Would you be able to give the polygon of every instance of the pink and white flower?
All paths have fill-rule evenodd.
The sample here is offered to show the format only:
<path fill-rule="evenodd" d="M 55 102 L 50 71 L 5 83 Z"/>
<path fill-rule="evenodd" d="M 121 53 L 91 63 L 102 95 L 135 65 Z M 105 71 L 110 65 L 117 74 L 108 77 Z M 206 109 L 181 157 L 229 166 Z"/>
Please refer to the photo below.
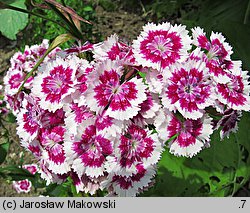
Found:
<path fill-rule="evenodd" d="M 138 112 L 140 110 L 139 105 L 147 98 L 145 93 L 146 87 L 143 82 L 142 79 L 134 78 L 128 81 L 121 82 L 122 72 L 122 67 L 114 62 L 109 61 L 105 61 L 97 66 L 95 71 L 91 72 L 94 74 L 89 78 L 93 77 L 92 83 L 89 87 L 86 96 L 87 104 L 92 111 L 101 111 L 107 108 L 106 114 L 113 118 L 120 120 L 127 120 L 135 116 Z"/>
<path fill-rule="evenodd" d="M 230 60 L 230 57 L 233 52 L 232 51 L 232 47 L 225 41 L 225 37 L 220 33 L 215 32 L 217 33 L 212 32 L 210 38 L 210 42 L 206 36 L 206 34 L 203 29 L 199 27 L 196 27 L 192 29 L 193 40 L 193 44 L 204 49 L 208 51 L 207 56 L 210 59 L 214 59 L 214 58 L 222 60 L 227 59 L 225 60 Z"/>
<path fill-rule="evenodd" d="M 115 60 L 120 61 L 121 64 L 134 64 L 135 62 L 135 60 L 133 56 L 132 48 L 129 46 L 119 41 L 119 39 L 117 35 L 115 34 L 108 37 L 105 41 L 94 45 L 94 49 L 93 51 L 95 60 L 99 61 L 103 61 L 108 59 L 113 61 Z"/>
<path fill-rule="evenodd" d="M 160 138 L 164 141 L 172 139 L 168 145 L 170 149 L 170 153 L 175 154 L 173 155 L 179 156 L 192 157 L 202 150 L 205 147 L 209 146 L 210 136 L 213 132 L 212 119 L 207 116 L 195 120 L 179 118 L 172 113 L 168 113 L 161 111 L 155 121 L 155 126 Z"/>
<path fill-rule="evenodd" d="M 250 109 L 250 99 L 249 94 L 250 88 L 249 84 L 247 71 L 242 71 L 238 74 L 227 74 L 230 79 L 230 81 L 226 83 L 222 84 L 223 83 L 218 83 L 216 86 L 216 91 L 218 99 L 220 102 L 226 105 L 234 110 L 240 110 L 249 111 Z"/>
<path fill-rule="evenodd" d="M 18 126 L 17 129 L 17 133 L 21 139 L 25 141 L 30 142 L 36 138 L 38 134 L 39 130 L 41 126 L 41 122 L 40 122 L 43 111 L 40 107 L 38 103 L 38 99 L 35 98 L 30 95 L 26 95 L 22 103 L 22 107 L 17 115 L 17 122 Z"/>
<path fill-rule="evenodd" d="M 165 91 L 161 95 L 164 108 L 174 111 L 178 110 L 185 118 L 194 119 L 201 118 L 204 114 L 204 108 L 213 105 L 215 98 L 212 83 L 209 79 L 208 70 L 204 62 L 198 62 L 191 60 L 184 63 L 177 65 L 172 68 L 171 74 L 165 85 Z"/>
<path fill-rule="evenodd" d="M 134 40 L 132 45 L 135 59 L 141 65 L 145 67 L 150 67 L 158 70 L 159 71 L 174 64 L 174 63 L 184 61 L 188 56 L 187 52 L 191 47 L 191 39 L 188 35 L 188 31 L 187 31 L 185 26 L 180 25 L 176 25 L 172 26 L 169 22 L 156 25 L 152 23 L 149 23 L 143 27 L 143 30 L 137 40 Z"/>
<path fill-rule="evenodd" d="M 17 94 L 17 93 L 23 82 L 25 75 L 22 71 L 18 70 L 8 70 L 8 71 L 5 77 L 4 78 L 5 89 L 5 93 L 9 95 L 13 95 Z M 27 88 L 30 88 L 30 83 L 32 82 L 33 78 L 34 77 L 30 77 L 26 82 L 24 86 Z"/>
<path fill-rule="evenodd" d="M 98 132 L 96 128 L 94 119 L 90 118 L 91 119 L 86 120 L 79 125 L 77 130 L 77 134 L 75 135 L 70 134 L 69 132 L 65 134 L 65 140 L 64 147 L 65 153 L 67 157 L 68 162 L 71 164 L 73 169 L 77 174 L 80 177 L 85 174 L 92 178 L 96 178 L 103 175 L 105 170 L 104 165 L 106 161 L 107 156 L 113 153 L 113 143 L 103 135 Z"/>
<path fill-rule="evenodd" d="M 58 174 L 64 174 L 70 171 L 70 167 L 67 161 L 66 162 L 66 157 L 64 152 L 63 147 L 64 134 L 66 130 L 63 126 L 57 126 L 50 129 L 42 129 L 41 132 L 39 140 L 44 149 L 42 158 L 46 161 L 48 169 L 52 171 L 53 173 Z"/>
<path fill-rule="evenodd" d="M 13 181 L 12 184 L 13 188 L 19 193 L 23 193 L 22 192 L 26 193 L 30 192 L 32 185 L 32 184 L 28 179 L 24 179 L 24 180 L 17 181 Z M 38 166 L 35 164 L 25 164 L 27 165 L 23 165 L 22 168 L 28 170 L 32 175 L 36 174 L 38 170 Z"/>
<path fill-rule="evenodd" d="M 24 165 L 21 167 L 27 170 L 33 175 L 37 173 L 38 171 L 38 166 L 35 164 L 28 164 Z"/>
<path fill-rule="evenodd" d="M 107 188 L 109 192 L 112 196 L 131 197 L 135 196 L 140 192 L 145 190 L 145 188 L 149 187 L 156 172 L 154 166 L 144 167 L 144 166 L 140 164 L 136 166 L 136 173 L 130 176 L 121 176 L 114 173 L 110 173 L 107 180 L 106 180 L 101 183 L 102 187 Z"/>
<path fill-rule="evenodd" d="M 26 193 L 30 192 L 32 185 L 32 184 L 28 179 L 24 179 L 24 180 L 17 181 L 13 181 L 12 185 L 15 190 L 19 193 L 23 193 L 22 192 Z"/>
<path fill-rule="evenodd" d="M 40 98 L 40 102 L 41 108 L 54 112 L 58 109 L 63 108 L 63 99 L 75 91 L 74 87 L 75 83 L 75 75 L 77 67 L 77 64 L 79 61 L 78 57 L 73 56 L 68 59 L 56 58 L 56 59 L 45 64 L 39 68 L 39 73 L 34 79 L 32 93 L 39 98 Z"/>
<path fill-rule="evenodd" d="M 114 174 L 128 177 L 136 173 L 137 169 L 137 165 L 142 164 L 146 168 L 151 165 L 156 164 L 159 160 L 161 155 L 162 149 L 162 145 L 158 138 L 156 134 L 151 134 L 150 131 L 146 131 L 140 127 L 135 125 L 130 125 L 125 133 L 121 134 L 115 143 L 115 155 L 113 158 L 112 156 L 108 157 L 108 161 L 106 167 L 108 172 L 116 173 Z"/>
<path fill-rule="evenodd" d="M 25 94 L 24 92 L 20 92 L 20 93 L 13 96 L 11 95 L 9 95 L 5 93 L 5 95 L 4 99 L 6 102 L 6 107 L 11 110 L 14 115 L 17 115 L 19 113 L 22 106 L 22 102 L 24 98 L 24 94 Z"/>

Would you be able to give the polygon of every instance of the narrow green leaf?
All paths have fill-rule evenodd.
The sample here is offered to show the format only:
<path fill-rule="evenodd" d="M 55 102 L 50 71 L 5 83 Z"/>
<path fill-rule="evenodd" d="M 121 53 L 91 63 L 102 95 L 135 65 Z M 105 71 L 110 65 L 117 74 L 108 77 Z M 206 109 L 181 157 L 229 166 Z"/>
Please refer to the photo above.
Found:
<path fill-rule="evenodd" d="M 17 166 L 13 165 L 8 165 L 10 166 L 0 167 L 0 174 L 6 178 L 11 178 L 11 180 L 21 180 L 29 178 L 28 179 L 34 178 L 34 175 L 33 175 L 28 171 L 25 169 L 23 169 Z"/>
<path fill-rule="evenodd" d="M 19 89 L 18 94 L 23 88 L 25 83 L 30 76 L 32 76 L 33 73 L 39 66 L 43 61 L 46 56 L 53 50 L 57 47 L 73 38 L 70 34 L 62 34 L 60 35 L 53 40 L 53 41 L 47 50 L 44 54 L 38 61 L 33 68 L 25 77 L 24 81 Z"/>
<path fill-rule="evenodd" d="M 6 143 L 0 144 L 0 164 L 2 164 L 5 160 L 8 153 L 9 147 L 9 143 L 8 142 Z"/>

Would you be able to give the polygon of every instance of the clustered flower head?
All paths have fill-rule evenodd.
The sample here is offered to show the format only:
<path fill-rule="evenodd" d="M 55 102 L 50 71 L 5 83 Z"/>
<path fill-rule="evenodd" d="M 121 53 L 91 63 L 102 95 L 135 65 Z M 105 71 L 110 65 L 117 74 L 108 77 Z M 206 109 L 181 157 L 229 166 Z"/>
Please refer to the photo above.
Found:
<path fill-rule="evenodd" d="M 23 79 L 35 63 L 39 50 L 44 45 L 27 48 L 25 52 L 14 55 L 11 61 L 12 65 L 5 78 L 5 93 L 10 107 L 17 115 L 17 132 L 21 140 L 21 144 L 35 155 L 38 160 L 40 167 L 39 171 L 42 177 L 49 183 L 55 182 L 59 184 L 71 177 L 77 190 L 87 193 L 95 194 L 97 190 L 106 190 L 112 196 L 135 196 L 152 186 L 157 168 L 157 164 L 165 147 L 169 148 L 170 152 L 177 156 L 192 157 L 205 148 L 210 146 L 210 136 L 216 129 L 220 129 L 221 139 L 229 136 L 230 132 L 235 132 L 242 110 L 248 111 L 250 106 L 248 78 L 247 71 L 242 71 L 240 61 L 231 60 L 232 49 L 221 33 L 214 33 L 208 38 L 203 29 L 196 27 L 189 32 L 184 25 L 172 25 L 168 23 L 157 24 L 148 23 L 137 38 L 133 42 L 131 46 L 120 41 L 117 35 L 112 35 L 103 42 L 96 44 L 85 43 L 84 45 L 54 52 L 49 55 L 38 69 L 35 75 L 26 81 L 22 93 L 17 93 Z M 82 56 L 92 54 L 93 60 L 88 60 Z M 15 101 L 11 98 L 16 95 Z"/>

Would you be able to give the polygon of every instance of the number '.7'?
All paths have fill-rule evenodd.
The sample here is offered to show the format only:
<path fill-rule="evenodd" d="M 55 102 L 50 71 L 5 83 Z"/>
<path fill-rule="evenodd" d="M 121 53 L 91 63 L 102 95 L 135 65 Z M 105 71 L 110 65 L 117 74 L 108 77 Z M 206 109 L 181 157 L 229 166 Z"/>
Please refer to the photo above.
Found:
<path fill-rule="evenodd" d="M 246 200 L 241 200 L 242 204 L 241 208 L 244 208 L 244 206 L 246 202 Z"/>

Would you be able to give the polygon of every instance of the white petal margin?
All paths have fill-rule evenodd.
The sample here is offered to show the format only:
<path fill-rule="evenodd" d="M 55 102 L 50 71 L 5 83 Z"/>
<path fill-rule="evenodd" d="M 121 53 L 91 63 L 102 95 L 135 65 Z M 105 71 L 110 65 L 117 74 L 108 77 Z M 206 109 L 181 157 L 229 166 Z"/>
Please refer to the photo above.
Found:
<path fill-rule="evenodd" d="M 132 181 L 131 178 L 132 177 L 122 177 L 128 180 L 131 180 L 132 182 L 132 186 L 127 189 L 122 188 L 119 184 L 119 183 L 112 181 L 113 178 L 115 174 L 113 173 L 109 174 L 108 178 L 105 181 L 101 182 L 101 187 L 105 187 L 105 188 L 109 189 L 109 193 L 114 195 L 114 194 L 120 197 L 135 197 L 139 192 L 143 191 L 144 188 L 148 188 L 150 185 L 150 184 L 156 173 L 155 168 L 154 166 L 149 166 L 151 167 L 146 168 L 145 167 L 146 171 L 143 177 L 138 181 Z"/>
<path fill-rule="evenodd" d="M 93 56 L 95 60 L 100 61 L 106 60 L 108 57 L 107 52 L 109 52 L 113 46 L 117 44 L 119 38 L 118 37 L 116 34 L 114 34 L 109 37 L 103 42 L 98 43 L 94 45 L 94 47 L 93 51 L 94 55 Z"/>
<path fill-rule="evenodd" d="M 70 171 L 71 170 L 70 166 L 66 160 L 66 158 L 63 163 L 58 164 L 53 161 L 54 160 L 49 159 L 49 155 L 47 150 L 44 150 L 42 154 L 42 160 L 43 158 L 46 162 L 49 170 L 51 170 L 53 173 L 61 175 L 62 174 L 64 174 Z"/>
<path fill-rule="evenodd" d="M 137 62 L 141 65 L 145 67 L 149 67 L 159 70 L 157 71 L 161 71 L 161 64 L 159 63 L 154 63 L 150 60 L 147 60 L 140 50 L 141 42 L 145 40 L 145 38 L 147 38 L 149 32 L 160 30 L 164 31 L 168 31 L 169 33 L 174 32 L 179 36 L 180 36 L 181 40 L 182 47 L 179 52 L 180 56 L 179 62 L 184 61 L 188 56 L 188 55 L 187 51 L 192 48 L 191 47 L 192 40 L 189 36 L 185 26 L 181 25 L 176 25 L 172 26 L 169 22 L 164 22 L 166 23 L 158 24 L 158 25 L 151 23 L 149 23 L 144 26 L 143 25 L 143 30 L 136 40 L 134 40 L 132 45 L 134 56 Z"/>
<path fill-rule="evenodd" d="M 70 68 L 73 70 L 72 74 L 71 79 L 74 85 L 75 83 L 75 75 L 77 68 L 77 64 L 78 64 L 80 60 L 77 56 L 72 55 L 71 56 L 65 59 L 60 58 L 58 57 L 54 60 L 48 62 L 44 64 L 38 68 L 38 75 L 34 78 L 33 82 L 33 86 L 31 91 L 33 95 L 41 99 L 40 104 L 40 105 L 42 109 L 48 110 L 54 112 L 58 109 L 62 108 L 64 103 L 63 99 L 75 91 L 75 90 L 71 84 L 72 88 L 69 88 L 68 92 L 62 95 L 61 100 L 57 103 L 50 103 L 52 102 L 46 100 L 46 94 L 43 93 L 42 85 L 43 81 L 43 79 L 49 76 L 50 76 L 50 72 L 53 68 L 61 65 L 65 68 Z"/>
<path fill-rule="evenodd" d="M 95 96 L 94 88 L 100 83 L 99 77 L 105 72 L 103 71 L 108 71 L 115 70 L 121 77 L 122 73 L 122 66 L 121 66 L 117 63 L 119 62 L 108 60 L 102 62 L 96 63 L 94 70 L 88 75 L 88 80 L 87 85 L 88 83 L 88 88 L 86 92 L 85 93 L 85 97 L 87 106 L 93 111 L 99 112 L 103 110 L 103 107 L 98 106 L 98 103 L 94 96 Z"/>
<path fill-rule="evenodd" d="M 205 37 L 206 37 L 206 34 L 202 28 L 198 27 L 195 27 L 191 29 L 192 33 L 193 40 L 193 44 L 196 46 L 199 46 L 198 37 L 202 36 Z"/>

